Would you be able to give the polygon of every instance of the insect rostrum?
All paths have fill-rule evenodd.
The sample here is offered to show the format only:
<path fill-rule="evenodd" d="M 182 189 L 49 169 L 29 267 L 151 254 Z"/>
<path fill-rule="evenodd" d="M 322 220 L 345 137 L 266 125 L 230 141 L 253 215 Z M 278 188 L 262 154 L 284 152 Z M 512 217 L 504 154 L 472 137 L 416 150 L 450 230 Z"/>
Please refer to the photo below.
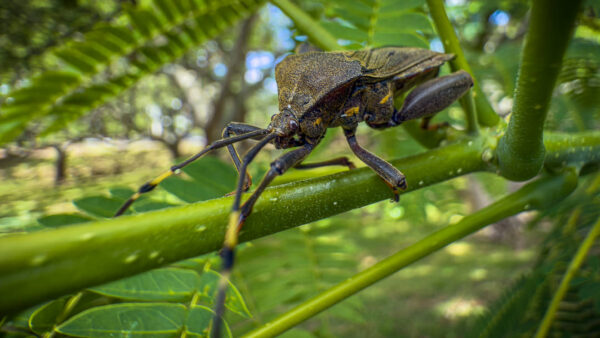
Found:
<path fill-rule="evenodd" d="M 265 129 L 241 123 L 230 122 L 223 131 L 223 138 L 209 145 L 200 152 L 143 185 L 118 211 L 115 216 L 121 215 L 141 194 L 151 191 L 162 181 L 213 149 L 227 147 L 239 175 L 227 233 L 221 255 L 223 264 L 221 280 L 217 297 L 212 333 L 213 337 L 219 337 L 227 284 L 234 262 L 234 252 L 239 231 L 259 196 L 275 177 L 284 173 L 290 168 L 310 168 L 332 165 L 355 166 L 344 157 L 318 163 L 305 164 L 301 163 L 320 142 L 329 127 L 342 127 L 349 145 L 354 154 L 381 177 L 392 190 L 394 200 L 398 200 L 399 190 L 405 189 L 407 184 L 404 175 L 392 165 L 361 147 L 356 140 L 355 133 L 358 123 L 363 122 L 375 129 L 394 127 L 408 120 L 423 118 L 422 128 L 430 128 L 429 119 L 459 98 L 474 84 L 471 77 L 466 71 L 459 71 L 443 77 L 437 77 L 440 67 L 454 56 L 417 48 L 387 47 L 367 50 L 338 52 L 309 52 L 288 56 L 276 66 L 275 74 L 278 87 L 279 113 L 273 115 L 270 124 Z M 273 161 L 270 168 L 246 202 L 241 205 L 241 194 L 249 189 L 251 181 L 246 168 L 262 148 L 269 142 L 282 149 L 295 148 Z M 233 145 L 237 142 L 250 138 L 260 141 L 241 158 Z M 394 98 L 409 91 L 400 110 L 394 109 Z"/>

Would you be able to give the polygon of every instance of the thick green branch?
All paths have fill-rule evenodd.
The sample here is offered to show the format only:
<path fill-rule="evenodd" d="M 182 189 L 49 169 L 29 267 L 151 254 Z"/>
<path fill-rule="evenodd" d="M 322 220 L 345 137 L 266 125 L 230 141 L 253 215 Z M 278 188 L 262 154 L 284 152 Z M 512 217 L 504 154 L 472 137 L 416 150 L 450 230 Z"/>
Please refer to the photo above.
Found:
<path fill-rule="evenodd" d="M 473 73 L 465 57 L 453 27 L 448 19 L 442 0 L 426 0 L 430 10 L 430 14 L 435 24 L 438 33 L 444 46 L 445 52 L 455 54 L 456 58 L 450 62 L 452 70 L 455 71 L 462 69 L 472 74 Z M 475 131 L 477 127 L 477 119 L 483 126 L 493 126 L 498 123 L 499 118 L 487 100 L 480 87 L 476 79 L 473 90 L 469 91 L 472 96 L 467 95 L 460 100 L 460 102 L 465 112 L 467 119 L 467 129 L 471 131 Z M 472 102 L 475 101 L 477 113 Z"/>
<path fill-rule="evenodd" d="M 88 287 L 132 275 L 176 261 L 214 251 L 221 247 L 232 200 L 231 196 L 195 204 L 136 215 L 22 235 L 0 237 L 0 314 L 20 310 L 36 303 Z M 337 214 L 392 197 L 391 191 L 368 167 L 323 177 L 276 186 L 266 190 L 257 203 L 239 238 L 246 241 Z M 486 145 L 482 139 L 466 140 L 404 159 L 391 162 L 407 175 L 408 191 L 414 190 L 471 172 L 486 169 L 481 155 Z"/>
<path fill-rule="evenodd" d="M 176 261 L 214 251 L 221 247 L 232 200 L 228 197 L 190 205 L 28 234 L 0 237 L 0 313 L 12 313 L 42 301 L 85 288 L 132 275 Z M 241 240 L 246 241 L 324 218 L 392 197 L 389 189 L 368 167 L 327 176 L 271 187 L 259 199 L 241 234 Z M 467 139 L 414 156 L 391 162 L 407 175 L 408 192 L 475 171 L 494 169 L 484 160 L 489 160 L 494 148 L 493 139 L 481 137 Z M 548 159 L 563 164 L 572 160 L 578 163 L 599 162 L 600 132 L 569 135 L 556 134 L 548 138 Z"/>
<path fill-rule="evenodd" d="M 534 0 L 531 12 L 531 21 L 529 30 L 526 36 L 515 94 L 515 101 L 511 118 L 506 133 L 499 142 L 498 153 L 500 171 L 503 176 L 512 180 L 524 180 L 532 178 L 539 173 L 544 161 L 543 129 L 548 107 L 558 74 L 561 68 L 562 59 L 572 32 L 576 16 L 582 0 L 565 1 L 561 0 Z"/>
<path fill-rule="evenodd" d="M 360 273 L 335 286 L 246 335 L 253 338 L 275 336 L 314 316 L 320 312 L 330 307 L 412 263 L 437 251 L 447 245 L 477 231 L 485 226 L 525 210 L 546 208 L 559 202 L 571 193 L 577 185 L 577 172 L 571 168 L 562 175 L 543 178 L 528 184 L 519 190 L 476 212 L 467 216 L 460 221 L 428 236 L 416 243 L 402 250 Z"/>
<path fill-rule="evenodd" d="M 547 152 L 545 160 L 545 165 L 554 167 L 559 166 L 564 166 L 567 164 L 581 167 L 587 164 L 596 164 L 600 163 L 600 132 L 596 131 L 590 131 L 578 133 L 564 133 L 546 132 L 544 135 L 544 145 Z"/>
<path fill-rule="evenodd" d="M 311 18 L 311 17 L 289 0 L 270 0 L 276 6 L 293 21 L 300 31 L 308 36 L 309 40 L 318 47 L 326 51 L 342 50 L 343 48 L 337 43 L 337 39 L 326 30 L 317 22 Z"/>

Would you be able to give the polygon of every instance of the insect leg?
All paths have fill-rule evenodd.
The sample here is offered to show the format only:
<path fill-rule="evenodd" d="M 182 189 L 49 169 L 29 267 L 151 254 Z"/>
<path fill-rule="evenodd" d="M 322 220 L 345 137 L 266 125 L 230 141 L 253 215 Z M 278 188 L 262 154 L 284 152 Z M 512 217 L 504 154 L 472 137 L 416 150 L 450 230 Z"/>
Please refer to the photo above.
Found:
<path fill-rule="evenodd" d="M 354 169 L 356 168 L 354 164 L 346 157 L 341 157 L 337 158 L 325 161 L 312 163 L 300 163 L 294 166 L 295 169 L 309 169 L 328 166 L 336 166 L 334 165 L 347 166 L 349 170 L 350 169 Z"/>
<path fill-rule="evenodd" d="M 170 169 L 152 180 L 149 181 L 140 187 L 137 192 L 132 195 L 119 209 L 115 214 L 114 217 L 122 215 L 129 207 L 136 200 L 143 194 L 151 191 L 161 182 L 175 173 L 182 168 L 201 157 L 209 151 L 235 143 L 245 139 L 263 136 L 269 133 L 267 130 L 260 129 L 249 133 L 224 139 L 218 140 L 205 147 L 203 150 L 184 161 L 171 167 Z"/>
<path fill-rule="evenodd" d="M 408 120 L 430 117 L 449 106 L 455 101 L 464 95 L 473 85 L 473 80 L 470 75 L 465 71 L 461 70 L 446 76 L 435 78 L 427 81 L 418 86 L 408 94 L 400 111 L 394 112 L 392 119 L 393 123 L 398 124 Z"/>
<path fill-rule="evenodd" d="M 261 128 L 246 124 L 242 123 L 232 122 L 227 124 L 222 133 L 222 138 L 229 138 L 232 134 L 235 135 L 246 134 L 261 129 Z M 240 171 L 242 164 L 239 156 L 233 144 L 229 144 L 227 148 L 234 164 L 239 175 L 241 175 Z M 243 190 L 244 192 L 248 190 L 252 184 L 252 179 L 249 173 L 246 170 L 246 178 L 245 185 Z M 263 136 L 258 137 L 253 138 L 259 140 L 263 138 Z M 229 194 L 233 194 L 233 192 Z"/>
<path fill-rule="evenodd" d="M 226 235 L 224 246 L 221 252 L 222 262 L 222 275 L 216 300 L 215 313 L 213 321 L 213 327 L 211 331 L 211 337 L 220 338 L 220 334 L 225 306 L 224 306 L 228 282 L 234 262 L 235 254 L 235 249 L 238 239 L 238 234 L 245 220 L 251 212 L 253 206 L 262 193 L 275 177 L 282 174 L 291 167 L 300 162 L 311 152 L 314 146 L 308 143 L 299 148 L 284 154 L 280 157 L 271 163 L 271 168 L 263 178 L 256 189 L 240 209 L 241 188 L 243 185 L 243 176 L 241 176 L 232 211 Z M 245 155 L 243 163 L 243 170 L 255 156 L 254 149 L 260 149 L 263 142 L 269 138 L 268 136 L 253 148 Z"/>
<path fill-rule="evenodd" d="M 354 153 L 360 159 L 378 174 L 390 187 L 394 194 L 394 200 L 399 201 L 399 190 L 405 190 L 407 186 L 404 174 L 389 163 L 361 147 L 356 140 L 355 133 L 356 127 L 352 129 L 344 129 L 344 132 L 350 147 Z"/>

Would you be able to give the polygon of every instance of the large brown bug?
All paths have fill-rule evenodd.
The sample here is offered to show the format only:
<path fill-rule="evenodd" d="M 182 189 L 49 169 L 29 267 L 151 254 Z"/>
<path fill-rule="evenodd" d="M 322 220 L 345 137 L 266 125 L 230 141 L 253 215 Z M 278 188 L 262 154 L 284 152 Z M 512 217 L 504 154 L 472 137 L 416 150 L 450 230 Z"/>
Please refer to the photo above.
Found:
<path fill-rule="evenodd" d="M 373 128 L 379 129 L 397 126 L 407 120 L 423 118 L 423 127 L 429 128 L 429 119 L 459 98 L 474 84 L 471 77 L 466 71 L 459 71 L 443 77 L 437 77 L 440 67 L 454 56 L 417 48 L 387 47 L 369 50 L 336 52 L 320 52 L 314 51 L 288 56 L 276 66 L 275 74 L 278 87 L 279 113 L 272 116 L 269 126 L 264 129 L 241 123 L 232 122 L 223 130 L 223 138 L 209 145 L 197 154 L 143 185 L 117 212 L 115 216 L 121 215 L 141 194 L 151 191 L 162 181 L 213 149 L 227 147 L 239 174 L 239 178 L 224 244 L 221 254 L 223 264 L 221 281 L 217 298 L 212 336 L 220 337 L 221 317 L 224 311 L 225 291 L 234 261 L 234 250 L 237 243 L 238 233 L 260 195 L 274 178 L 292 168 L 310 168 L 333 165 L 354 166 L 344 157 L 318 163 L 305 164 L 301 163 L 317 145 L 326 133 L 327 128 L 342 127 L 350 147 L 356 156 L 377 173 L 391 188 L 394 200 L 398 200 L 398 191 L 406 188 L 405 176 L 389 163 L 364 149 L 357 142 L 355 134 L 358 123 L 363 122 Z M 276 148 L 297 148 L 282 155 L 271 163 L 270 169 L 245 203 L 241 206 L 241 194 L 249 189 L 251 181 L 246 168 L 261 149 L 268 143 L 274 144 Z M 260 141 L 240 159 L 233 145 L 238 142 L 250 138 Z M 394 108 L 394 97 L 399 96 L 414 88 L 406 97 L 400 111 Z"/>

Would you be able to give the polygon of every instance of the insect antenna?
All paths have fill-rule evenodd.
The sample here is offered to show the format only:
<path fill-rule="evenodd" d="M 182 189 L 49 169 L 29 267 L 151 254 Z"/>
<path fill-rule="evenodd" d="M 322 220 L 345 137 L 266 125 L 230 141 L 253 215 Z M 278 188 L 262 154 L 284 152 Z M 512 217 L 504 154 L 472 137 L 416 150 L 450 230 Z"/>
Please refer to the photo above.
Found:
<path fill-rule="evenodd" d="M 213 327 L 211 331 L 211 337 L 216 338 L 221 338 L 222 321 L 222 317 L 224 313 L 226 294 L 231 273 L 234 264 L 235 254 L 235 246 L 237 245 L 239 232 L 243 224 L 243 219 L 240 210 L 242 192 L 243 192 L 246 175 L 240 174 L 235 193 L 234 201 L 230 215 L 228 227 L 226 232 L 224 244 L 220 254 L 222 261 L 222 266 L 221 277 L 218 284 L 218 291 L 215 303 L 215 313 L 213 321 Z M 276 137 L 276 133 L 269 134 L 253 147 L 244 155 L 242 166 L 238 172 L 245 173 L 249 164 L 264 146 Z"/>
<path fill-rule="evenodd" d="M 201 151 L 182 162 L 171 167 L 168 171 L 164 172 L 160 175 L 141 186 L 136 193 L 133 194 L 118 210 L 113 217 L 117 217 L 121 215 L 143 194 L 151 191 L 161 182 L 172 175 L 176 173 L 181 169 L 204 155 L 210 151 L 239 142 L 246 139 L 264 135 L 269 133 L 269 131 L 265 129 L 261 129 L 243 134 L 218 140 L 208 145 Z"/>

